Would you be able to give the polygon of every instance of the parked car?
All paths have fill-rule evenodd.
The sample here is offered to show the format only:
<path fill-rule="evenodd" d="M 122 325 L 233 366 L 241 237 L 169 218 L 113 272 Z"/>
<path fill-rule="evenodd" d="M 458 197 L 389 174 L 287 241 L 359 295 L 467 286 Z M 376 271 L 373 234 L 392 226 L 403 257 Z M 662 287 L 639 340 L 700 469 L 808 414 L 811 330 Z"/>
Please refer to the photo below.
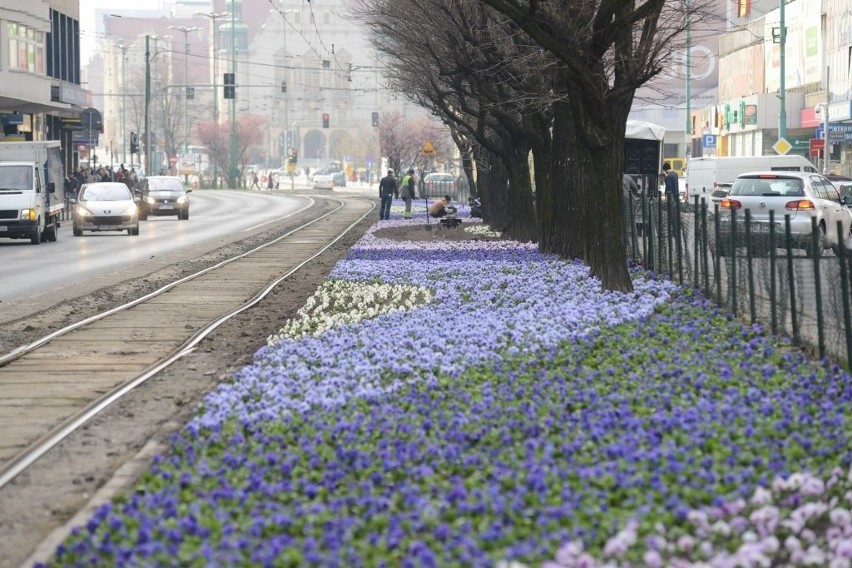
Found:
<path fill-rule="evenodd" d="M 82 236 L 84 231 L 127 231 L 129 235 L 139 235 L 138 201 L 125 184 L 118 182 L 98 182 L 94 183 L 83 184 L 75 198 L 68 200 L 73 207 L 72 222 L 74 236 Z"/>
<path fill-rule="evenodd" d="M 333 181 L 333 186 L 338 187 L 346 187 L 346 177 L 344 171 L 336 171 L 331 174 Z"/>
<path fill-rule="evenodd" d="M 188 220 L 190 201 L 188 194 L 193 190 L 186 189 L 181 178 L 174 176 L 150 176 L 140 182 L 139 189 L 141 200 L 139 218 L 145 221 L 149 216 L 176 215 L 179 220 Z"/>
<path fill-rule="evenodd" d="M 736 228 L 740 242 L 744 242 L 745 228 L 744 223 L 745 211 L 750 210 L 751 219 L 750 234 L 760 243 L 766 243 L 765 236 L 769 235 L 769 211 L 774 212 L 774 220 L 779 246 L 783 246 L 785 236 L 785 215 L 790 215 L 790 231 L 794 248 L 803 248 L 808 256 L 821 256 L 826 248 L 831 247 L 837 252 L 840 246 L 844 246 L 843 240 L 838 241 L 836 226 L 840 220 L 843 235 L 848 235 L 852 224 L 852 217 L 842 204 L 836 187 L 822 175 L 805 172 L 762 171 L 747 173 L 738 176 L 729 193 L 721 202 L 720 227 L 721 242 L 714 247 L 723 255 L 728 251 L 732 226 L 730 212 L 737 210 Z M 815 252 L 812 240 L 812 219 L 816 219 L 819 235 Z"/>
<path fill-rule="evenodd" d="M 332 190 L 334 186 L 334 173 L 316 173 L 313 177 L 313 189 L 325 189 Z"/>
<path fill-rule="evenodd" d="M 722 201 L 729 193 L 733 184 L 728 182 L 721 182 L 716 184 L 715 189 L 711 192 L 710 197 L 711 202 L 708 207 L 708 211 L 712 214 L 715 210 L 715 206 L 717 205 L 721 206 Z"/>
<path fill-rule="evenodd" d="M 440 173 L 434 172 L 427 174 L 424 178 L 424 195 L 430 197 L 435 197 L 449 195 L 456 200 L 456 190 L 455 178 L 452 174 L 446 173 Z"/>

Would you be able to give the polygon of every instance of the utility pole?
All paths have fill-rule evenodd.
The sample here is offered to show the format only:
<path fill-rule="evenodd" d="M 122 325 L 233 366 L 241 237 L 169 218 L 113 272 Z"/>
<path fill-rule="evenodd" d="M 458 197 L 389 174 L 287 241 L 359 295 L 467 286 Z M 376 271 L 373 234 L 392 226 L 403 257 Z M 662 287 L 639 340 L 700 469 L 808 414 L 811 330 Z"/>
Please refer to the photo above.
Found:
<path fill-rule="evenodd" d="M 780 66 L 780 80 L 779 97 L 780 101 L 779 120 L 779 140 L 786 139 L 787 133 L 787 120 L 786 107 L 785 80 L 786 66 L 785 62 L 786 40 L 785 11 L 786 0 L 780 0 L 780 56 L 779 60 Z"/>
<path fill-rule="evenodd" d="M 235 8 L 235 0 L 230 0 L 231 32 L 230 42 L 231 54 L 231 72 L 234 79 L 234 98 L 230 99 L 230 148 L 229 177 L 236 188 L 236 183 L 238 175 L 237 166 L 236 112 L 236 48 L 235 39 L 236 31 Z"/>
<path fill-rule="evenodd" d="M 684 156 L 687 161 L 691 157 L 692 133 L 691 106 L 691 45 L 690 0 L 686 0 L 685 4 L 686 16 L 686 42 L 685 65 L 685 106 L 686 110 L 685 125 L 685 149 Z"/>
<path fill-rule="evenodd" d="M 213 78 L 212 82 L 213 88 L 213 122 L 215 126 L 215 130 L 218 138 L 219 128 L 218 130 L 219 120 L 218 102 L 219 96 L 218 87 L 217 83 L 218 79 L 218 51 L 217 42 L 218 30 L 216 26 L 216 20 L 227 16 L 227 12 L 218 13 L 214 12 L 207 13 L 199 12 L 194 12 L 195 15 L 207 17 L 211 20 L 212 43 L 213 55 Z M 218 168 L 217 164 L 218 160 L 214 157 L 212 160 L 213 164 L 213 172 L 214 188 L 218 189 Z"/>
<path fill-rule="evenodd" d="M 151 150 L 151 137 L 149 123 L 149 113 L 151 89 L 150 64 L 151 55 L 150 54 L 150 35 L 145 35 L 145 89 L 144 112 L 145 144 L 145 160 L 144 167 L 147 175 L 152 175 L 150 164 Z"/>
<path fill-rule="evenodd" d="M 121 74 L 122 78 L 120 113 L 121 136 L 122 156 L 122 163 L 127 163 L 126 144 L 126 78 L 125 74 L 126 66 L 126 56 L 127 46 L 123 43 L 114 44 L 121 50 L 122 57 L 121 64 Z"/>

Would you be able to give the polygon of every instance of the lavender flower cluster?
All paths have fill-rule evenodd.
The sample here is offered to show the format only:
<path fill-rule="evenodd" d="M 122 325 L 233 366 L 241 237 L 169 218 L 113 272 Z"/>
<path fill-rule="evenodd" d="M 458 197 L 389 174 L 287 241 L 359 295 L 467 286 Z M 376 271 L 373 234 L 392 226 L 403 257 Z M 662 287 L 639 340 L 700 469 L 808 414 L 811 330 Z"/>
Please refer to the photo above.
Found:
<path fill-rule="evenodd" d="M 205 400 L 201 409 L 129 496 L 103 507 L 58 550 L 55 565 L 491 566 L 566 560 L 572 552 L 641 567 L 650 548 L 631 546 L 650 537 L 662 538 L 660 557 L 681 534 L 706 539 L 693 529 L 694 512 L 743 500 L 798 471 L 824 477 L 851 464 L 852 380 L 840 369 L 813 362 L 797 351 L 716 311 L 708 302 L 665 281 L 638 277 L 633 294 L 605 293 L 583 265 L 541 255 L 532 246 L 504 241 L 415 245 L 380 239 L 371 231 L 334 270 L 330 278 L 355 283 L 413 286 L 431 290 L 431 303 L 403 311 L 372 310 L 370 319 L 350 318 L 320 334 L 287 339 L 260 349 L 253 362 Z M 711 543 L 717 552 L 741 545 L 734 534 L 729 545 L 718 534 Z M 681 560 L 703 562 L 707 558 L 678 549 Z"/>

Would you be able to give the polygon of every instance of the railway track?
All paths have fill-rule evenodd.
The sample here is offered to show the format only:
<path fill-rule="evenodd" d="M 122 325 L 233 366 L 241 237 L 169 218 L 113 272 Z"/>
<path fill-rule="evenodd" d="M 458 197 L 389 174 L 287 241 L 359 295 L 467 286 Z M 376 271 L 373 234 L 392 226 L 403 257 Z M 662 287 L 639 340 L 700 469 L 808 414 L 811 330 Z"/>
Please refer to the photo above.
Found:
<path fill-rule="evenodd" d="M 63 441 L 123 397 L 197 349 L 202 341 L 225 323 L 260 303 L 283 282 L 295 278 L 314 260 L 354 230 L 374 209 L 373 202 L 357 198 L 315 198 L 327 200 L 326 210 L 286 233 L 248 251 L 170 283 L 136 300 L 113 308 L 63 328 L 0 357 L 0 494 L 12 487 L 14 481 Z"/>

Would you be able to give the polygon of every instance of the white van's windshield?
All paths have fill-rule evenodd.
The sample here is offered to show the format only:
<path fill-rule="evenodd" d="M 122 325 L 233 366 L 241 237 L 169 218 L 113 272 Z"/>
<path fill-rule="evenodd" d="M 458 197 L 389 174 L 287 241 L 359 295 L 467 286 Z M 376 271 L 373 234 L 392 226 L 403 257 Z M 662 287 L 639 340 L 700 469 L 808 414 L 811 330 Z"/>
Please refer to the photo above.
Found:
<path fill-rule="evenodd" d="M 32 190 L 33 186 L 32 181 L 32 168 L 24 165 L 10 166 L 0 166 L 0 190 Z"/>

